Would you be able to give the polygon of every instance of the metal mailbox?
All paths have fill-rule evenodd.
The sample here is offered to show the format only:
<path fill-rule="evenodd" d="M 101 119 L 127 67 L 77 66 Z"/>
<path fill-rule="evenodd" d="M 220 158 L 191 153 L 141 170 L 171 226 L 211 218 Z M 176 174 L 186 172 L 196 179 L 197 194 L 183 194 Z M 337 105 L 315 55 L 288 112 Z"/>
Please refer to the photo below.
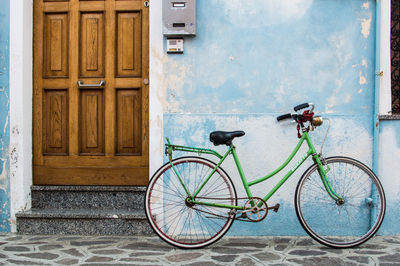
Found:
<path fill-rule="evenodd" d="M 163 0 L 163 34 L 166 36 L 175 36 L 196 35 L 196 0 Z"/>

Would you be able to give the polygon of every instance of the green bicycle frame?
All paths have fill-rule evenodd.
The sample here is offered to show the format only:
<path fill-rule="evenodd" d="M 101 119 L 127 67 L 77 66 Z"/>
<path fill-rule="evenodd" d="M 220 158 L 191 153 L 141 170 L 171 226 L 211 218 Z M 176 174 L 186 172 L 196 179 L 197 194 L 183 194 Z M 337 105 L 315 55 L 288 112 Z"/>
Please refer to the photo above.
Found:
<path fill-rule="evenodd" d="M 269 179 L 277 174 L 289 164 L 297 153 L 305 141 L 309 148 L 306 154 L 305 153 L 287 173 L 268 193 L 263 199 L 266 203 L 274 194 L 311 155 L 313 159 L 318 166 L 318 171 L 325 188 L 329 196 L 336 201 L 341 200 L 341 197 L 336 194 L 329 182 L 326 175 L 329 171 L 329 168 L 325 169 L 323 164 L 313 145 L 309 136 L 308 132 L 304 132 L 295 148 L 284 163 L 279 167 L 265 176 L 249 182 L 247 181 L 238 157 L 235 146 L 231 145 L 225 154 L 222 155 L 213 150 L 200 148 L 172 145 L 167 137 L 167 152 L 169 156 L 169 160 L 174 172 L 185 191 L 188 197 L 187 198 L 191 203 L 208 206 L 243 210 L 244 206 L 239 206 L 206 202 L 195 200 L 197 196 L 213 175 L 228 156 L 228 155 L 232 154 L 238 171 L 242 181 L 242 183 L 249 198 L 253 197 L 250 188 L 252 186 Z M 220 159 L 216 166 L 192 195 L 190 193 L 186 187 L 178 171 L 175 167 L 172 161 L 172 150 L 176 150 L 188 152 L 193 152 L 201 154 L 212 154 Z"/>

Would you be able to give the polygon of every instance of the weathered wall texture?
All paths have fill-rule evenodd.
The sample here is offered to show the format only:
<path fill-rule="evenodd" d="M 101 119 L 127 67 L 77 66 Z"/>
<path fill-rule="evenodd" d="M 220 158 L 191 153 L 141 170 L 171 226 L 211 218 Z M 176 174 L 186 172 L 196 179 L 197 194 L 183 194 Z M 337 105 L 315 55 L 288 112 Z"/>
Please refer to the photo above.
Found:
<path fill-rule="evenodd" d="M 167 55 L 163 58 L 165 103 L 163 124 L 164 136 L 169 136 L 173 143 L 214 148 L 208 140 L 209 131 L 218 130 L 244 130 L 247 135 L 235 141 L 242 164 L 249 180 L 265 175 L 283 162 L 297 143 L 297 134 L 295 124 L 284 122 L 277 124 L 275 116 L 291 111 L 293 106 L 305 102 L 316 103 L 316 112 L 332 119 L 332 125 L 328 140 L 325 146 L 325 155 L 347 155 L 356 158 L 371 166 L 372 156 L 372 130 L 375 52 L 375 1 L 369 0 L 340 1 L 334 0 L 247 0 L 211 0 L 197 2 L 197 37 L 185 39 L 183 55 Z M 293 205 L 294 190 L 300 173 L 288 181 L 280 191 L 269 200 L 269 206 L 278 202 L 282 205 L 278 214 L 270 213 L 266 220 L 256 225 L 252 231 L 248 223 L 235 223 L 230 233 L 234 235 L 242 234 L 289 235 L 304 233 L 297 221 Z M 238 175 L 234 170 L 233 160 L 222 165 L 233 178 L 240 196 L 245 195 Z M 327 123 L 312 135 L 316 144 L 320 144 L 328 125 Z M 263 187 L 252 190 L 254 196 L 265 196 L 257 192 L 264 191 L 283 176 L 279 175 Z M 218 146 L 216 150 L 223 152 L 226 147 Z M 306 169 L 304 164 L 298 173 Z"/>
<path fill-rule="evenodd" d="M 10 231 L 9 219 L 10 217 L 10 206 L 9 167 L 9 0 L 5 0 L 1 1 L 2 7 L 0 10 L 0 84 L 0 232 L 6 232 Z"/>

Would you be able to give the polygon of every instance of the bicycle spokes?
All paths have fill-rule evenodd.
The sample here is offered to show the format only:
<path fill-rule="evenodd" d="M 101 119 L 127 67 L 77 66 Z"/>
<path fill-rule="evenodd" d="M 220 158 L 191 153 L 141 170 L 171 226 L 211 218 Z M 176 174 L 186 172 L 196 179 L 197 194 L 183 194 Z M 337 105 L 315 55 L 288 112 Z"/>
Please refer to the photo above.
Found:
<path fill-rule="evenodd" d="M 150 223 L 157 234 L 164 240 L 171 244 L 185 248 L 192 248 L 205 246 L 219 239 L 229 228 L 233 221 L 233 216 L 226 217 L 230 209 L 222 209 L 214 206 L 200 205 L 195 203 L 195 199 L 187 195 L 193 193 L 205 177 L 214 169 L 215 165 L 211 162 L 202 158 L 192 157 L 188 157 L 178 159 L 173 161 L 174 170 L 172 164 L 168 163 L 161 168 L 152 179 L 149 185 L 146 195 L 146 214 Z M 222 204 L 236 205 L 236 194 L 231 180 L 225 175 L 223 171 L 217 171 L 199 193 L 199 197 L 205 197 L 214 198 L 223 197 Z M 221 219 L 209 219 L 208 213 L 223 217 Z M 177 177 L 179 172 L 180 181 Z"/>
<path fill-rule="evenodd" d="M 306 231 L 314 238 L 318 241 L 326 245 L 334 247 L 350 247 L 358 245 L 367 240 L 377 231 L 383 219 L 385 208 L 385 199 L 383 191 L 379 181 L 373 173 L 367 167 L 356 160 L 344 157 L 333 157 L 326 160 L 331 170 L 327 173 L 326 177 L 331 187 L 342 198 L 334 200 L 327 195 L 325 186 L 321 181 L 317 165 L 308 169 L 302 178 L 296 190 L 296 211 L 300 221 Z"/>

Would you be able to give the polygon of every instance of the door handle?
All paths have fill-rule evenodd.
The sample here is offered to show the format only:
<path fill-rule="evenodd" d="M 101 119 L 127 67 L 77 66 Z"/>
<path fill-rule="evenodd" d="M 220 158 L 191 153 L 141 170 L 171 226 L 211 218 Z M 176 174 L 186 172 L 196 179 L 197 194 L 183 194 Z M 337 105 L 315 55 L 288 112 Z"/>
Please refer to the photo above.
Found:
<path fill-rule="evenodd" d="M 105 85 L 105 80 L 101 80 L 98 84 L 84 84 L 83 81 L 79 80 L 78 81 L 78 86 L 81 87 L 101 87 Z"/>

